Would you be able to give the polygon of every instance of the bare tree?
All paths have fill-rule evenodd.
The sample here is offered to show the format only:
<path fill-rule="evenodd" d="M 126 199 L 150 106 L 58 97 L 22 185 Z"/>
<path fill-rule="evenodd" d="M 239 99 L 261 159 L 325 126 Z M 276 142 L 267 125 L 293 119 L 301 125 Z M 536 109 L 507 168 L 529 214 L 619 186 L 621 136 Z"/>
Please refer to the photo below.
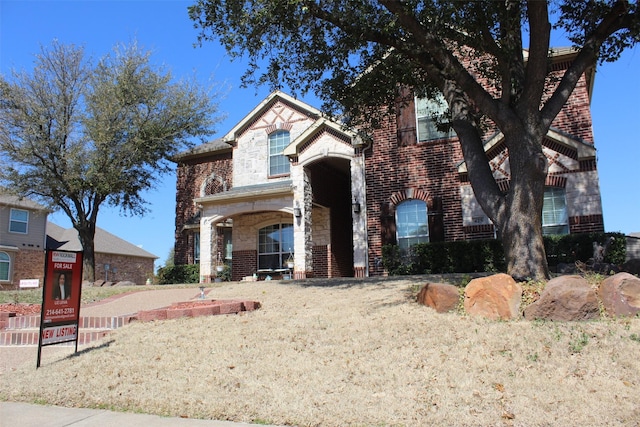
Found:
<path fill-rule="evenodd" d="M 84 279 L 93 281 L 95 277 L 94 238 L 99 209 L 105 204 L 119 207 L 126 214 L 144 214 L 147 209 L 141 193 L 153 187 L 159 177 L 171 170 L 170 157 L 190 144 L 191 137 L 210 135 L 217 120 L 217 106 L 210 91 L 191 81 L 174 82 L 171 73 L 151 65 L 150 54 L 135 45 L 117 47 L 94 65 L 86 59 L 82 48 L 55 42 L 48 48 L 43 48 L 37 56 L 33 72 L 13 71 L 11 78 L 0 77 L 0 184 L 8 191 L 23 197 L 30 197 L 67 214 L 78 233 L 84 254 Z"/>

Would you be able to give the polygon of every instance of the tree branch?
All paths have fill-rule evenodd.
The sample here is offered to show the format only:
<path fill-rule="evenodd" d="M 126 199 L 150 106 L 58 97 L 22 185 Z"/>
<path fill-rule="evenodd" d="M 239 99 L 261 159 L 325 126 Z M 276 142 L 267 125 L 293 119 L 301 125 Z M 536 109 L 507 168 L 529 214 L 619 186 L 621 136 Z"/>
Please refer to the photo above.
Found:
<path fill-rule="evenodd" d="M 600 49 L 603 43 L 618 30 L 630 27 L 633 23 L 635 18 L 634 14 L 627 14 L 628 8 L 627 2 L 620 0 L 615 3 L 611 10 L 596 27 L 593 31 L 586 39 L 584 45 L 580 50 L 573 62 L 565 72 L 561 80 L 553 94 L 545 104 L 541 111 L 541 120 L 544 126 L 548 128 L 553 120 L 562 109 L 578 82 L 583 73 L 590 67 L 596 65 Z"/>

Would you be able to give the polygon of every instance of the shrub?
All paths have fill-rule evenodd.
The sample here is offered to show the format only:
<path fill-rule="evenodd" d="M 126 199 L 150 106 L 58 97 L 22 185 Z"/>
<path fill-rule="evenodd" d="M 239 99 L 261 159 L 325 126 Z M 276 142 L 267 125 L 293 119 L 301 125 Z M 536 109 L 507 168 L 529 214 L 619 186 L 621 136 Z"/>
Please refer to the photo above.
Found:
<path fill-rule="evenodd" d="M 586 263 L 593 258 L 593 242 L 604 245 L 610 237 L 614 238 L 605 256 L 604 261 L 606 263 L 617 265 L 624 263 L 626 255 L 626 240 L 624 234 L 620 233 L 582 233 L 580 234 L 546 236 L 544 237 L 545 249 L 549 266 L 556 266 L 561 263 L 573 264 L 577 261 Z"/>
<path fill-rule="evenodd" d="M 158 284 L 171 284 L 194 283 L 199 283 L 199 264 L 183 264 L 181 265 L 176 265 L 163 267 L 159 268 L 157 274 Z"/>
<path fill-rule="evenodd" d="M 401 251 L 397 245 L 386 245 L 382 247 L 383 265 L 391 275 L 424 274 L 491 272 L 505 271 L 506 267 L 502 245 L 498 240 L 478 240 L 476 241 L 435 242 L 413 245 L 409 251 Z"/>
<path fill-rule="evenodd" d="M 403 251 L 396 245 L 385 245 L 382 249 L 382 264 L 390 275 L 461 273 L 484 272 L 497 272 L 506 271 L 506 264 L 503 247 L 499 240 L 479 240 L 444 242 L 435 242 L 416 244 L 407 251 Z M 549 266 L 553 267 L 561 263 L 573 264 L 577 261 L 587 263 L 593 256 L 593 241 L 604 245 L 610 237 L 614 238 L 604 258 L 605 263 L 617 265 L 624 263 L 626 254 L 626 239 L 622 233 L 585 233 L 581 234 L 550 236 L 544 236 L 545 249 Z"/>

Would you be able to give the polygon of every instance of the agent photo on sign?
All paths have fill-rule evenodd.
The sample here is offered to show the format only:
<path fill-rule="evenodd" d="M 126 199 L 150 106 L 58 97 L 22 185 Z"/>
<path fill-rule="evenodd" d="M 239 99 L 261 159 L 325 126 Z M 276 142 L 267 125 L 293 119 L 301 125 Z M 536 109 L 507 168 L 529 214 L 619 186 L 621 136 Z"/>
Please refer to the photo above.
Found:
<path fill-rule="evenodd" d="M 66 272 L 62 272 L 58 274 L 57 280 L 54 281 L 53 290 L 53 300 L 66 300 L 70 299 L 71 295 L 71 274 Z"/>

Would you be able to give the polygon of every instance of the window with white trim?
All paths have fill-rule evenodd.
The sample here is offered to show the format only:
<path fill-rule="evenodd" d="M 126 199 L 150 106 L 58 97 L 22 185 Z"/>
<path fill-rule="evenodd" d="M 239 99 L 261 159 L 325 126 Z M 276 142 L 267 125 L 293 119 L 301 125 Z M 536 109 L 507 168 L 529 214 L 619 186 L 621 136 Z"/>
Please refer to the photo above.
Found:
<path fill-rule="evenodd" d="M 427 207 L 426 202 L 416 199 L 410 199 L 399 204 L 396 209 L 396 229 L 398 246 L 402 250 L 406 250 L 416 244 L 429 242 L 429 230 L 427 216 Z"/>
<path fill-rule="evenodd" d="M 569 228 L 566 202 L 565 189 L 556 187 L 546 187 L 544 194 L 544 201 L 542 215 L 542 227 L 544 235 L 560 235 L 569 233 Z"/>
<path fill-rule="evenodd" d="M 194 260 L 194 264 L 199 264 L 200 260 L 200 232 L 195 232 L 193 235 L 193 242 Z"/>
<path fill-rule="evenodd" d="M 289 255 L 293 255 L 293 224 L 275 224 L 263 228 L 259 230 L 258 243 L 258 270 L 275 269 L 280 269 L 285 268 L 285 263 Z"/>
<path fill-rule="evenodd" d="M 27 210 L 17 209 L 12 208 L 10 212 L 10 220 L 9 231 L 15 233 L 27 234 L 28 230 L 29 213 Z"/>
<path fill-rule="evenodd" d="M 287 174 L 290 172 L 290 166 L 289 159 L 283 154 L 283 150 L 290 144 L 290 132 L 283 130 L 279 130 L 269 135 L 269 139 L 268 143 L 269 147 L 269 176 L 273 176 Z"/>
<path fill-rule="evenodd" d="M 438 124 L 445 119 L 444 115 L 448 108 L 447 104 L 442 94 L 438 94 L 435 98 L 415 98 L 417 126 L 417 132 L 418 142 L 424 142 L 434 140 L 451 138 L 455 136 L 455 132 L 450 127 L 446 130 L 440 130 Z"/>
<path fill-rule="evenodd" d="M 0 252 L 0 281 L 9 281 L 9 277 L 11 264 L 11 260 L 8 254 L 4 252 Z"/>

